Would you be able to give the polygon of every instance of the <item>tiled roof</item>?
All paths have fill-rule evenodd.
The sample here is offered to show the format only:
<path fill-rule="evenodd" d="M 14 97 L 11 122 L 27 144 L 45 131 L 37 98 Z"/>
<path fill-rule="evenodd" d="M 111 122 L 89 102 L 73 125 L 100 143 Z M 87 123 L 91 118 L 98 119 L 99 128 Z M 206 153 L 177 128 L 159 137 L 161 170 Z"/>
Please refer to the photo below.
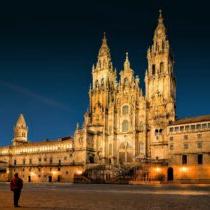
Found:
<path fill-rule="evenodd" d="M 203 115 L 201 116 L 194 117 L 190 117 L 179 119 L 178 119 L 170 124 L 171 125 L 176 125 L 183 124 L 194 123 L 201 122 L 210 121 L 210 115 Z"/>

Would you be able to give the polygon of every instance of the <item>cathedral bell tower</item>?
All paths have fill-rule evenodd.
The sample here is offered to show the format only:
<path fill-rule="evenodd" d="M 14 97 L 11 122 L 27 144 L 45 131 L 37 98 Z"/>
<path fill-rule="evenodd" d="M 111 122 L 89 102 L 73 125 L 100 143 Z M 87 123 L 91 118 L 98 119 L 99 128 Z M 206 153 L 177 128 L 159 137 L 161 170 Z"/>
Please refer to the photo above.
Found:
<path fill-rule="evenodd" d="M 107 44 L 107 40 L 104 32 L 104 36 L 102 40 L 102 44 L 100 50 L 99 48 L 98 59 L 96 65 L 92 67 L 92 84 L 89 91 L 90 105 L 90 110 L 89 110 L 91 117 L 93 126 L 94 125 L 104 125 L 105 110 L 107 109 L 110 101 L 113 100 L 113 91 L 115 87 L 116 83 L 116 71 L 114 71 L 112 63 L 111 58 L 110 50 Z"/>
<path fill-rule="evenodd" d="M 154 33 L 153 42 L 152 46 L 148 48 L 147 56 L 148 62 L 148 66 L 145 77 L 146 93 L 147 107 L 148 111 L 147 122 L 149 129 L 149 140 L 148 145 L 151 145 L 151 149 L 148 153 L 152 158 L 165 158 L 166 154 L 157 145 L 161 145 L 161 148 L 168 143 L 165 137 L 166 127 L 169 123 L 175 120 L 175 110 L 176 90 L 176 86 L 175 79 L 173 71 L 173 66 L 174 62 L 169 43 L 166 33 L 166 29 L 164 24 L 161 9 L 160 12 L 157 26 Z M 152 146 L 154 143 L 156 146 L 154 150 Z"/>
<path fill-rule="evenodd" d="M 24 143 L 28 143 L 28 128 L 26 124 L 25 118 L 24 118 L 23 114 L 20 114 L 20 115 L 18 119 L 14 128 L 14 133 L 13 144 L 14 146 L 20 144 Z"/>
<path fill-rule="evenodd" d="M 85 118 L 86 119 L 84 125 L 86 132 L 87 137 L 91 143 L 91 147 L 89 144 L 88 148 L 91 148 L 91 152 L 87 155 L 90 158 L 87 158 L 90 163 L 94 161 L 95 162 L 106 162 L 107 143 L 108 121 L 108 117 L 110 105 L 113 104 L 115 95 L 116 83 L 116 70 L 114 70 L 111 58 L 110 50 L 108 46 L 106 36 L 104 32 L 101 46 L 99 50 L 98 56 L 96 64 L 92 68 L 92 83 L 89 90 L 89 109 L 87 114 Z"/>

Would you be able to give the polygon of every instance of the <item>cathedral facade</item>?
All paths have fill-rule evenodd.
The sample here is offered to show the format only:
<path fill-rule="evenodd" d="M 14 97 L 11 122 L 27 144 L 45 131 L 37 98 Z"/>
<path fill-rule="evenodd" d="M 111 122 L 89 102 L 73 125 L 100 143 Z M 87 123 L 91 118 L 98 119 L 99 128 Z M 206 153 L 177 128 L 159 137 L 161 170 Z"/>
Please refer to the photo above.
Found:
<path fill-rule="evenodd" d="M 16 171 L 27 181 L 73 181 L 75 175 L 82 175 L 87 169 L 99 166 L 109 166 L 108 177 L 113 176 L 112 171 L 122 166 L 133 167 L 139 167 L 135 175 L 135 179 L 144 180 L 155 180 L 160 178 L 165 181 L 182 180 L 210 181 L 210 115 L 183 119 L 176 119 L 176 83 L 174 75 L 174 61 L 162 16 L 160 11 L 157 26 L 154 33 L 152 45 L 148 48 L 147 55 L 148 65 L 145 74 L 145 93 L 141 90 L 139 77 L 134 73 L 127 52 L 123 66 L 118 78 L 117 72 L 112 63 L 111 55 L 105 34 L 102 40 L 102 44 L 99 50 L 96 64 L 92 68 L 92 80 L 89 91 L 89 109 L 84 115 L 84 121 L 82 126 L 77 125 L 74 136 L 34 143 L 28 141 L 28 128 L 22 114 L 14 127 L 14 137 L 12 145 L 0 148 L 0 180 L 9 180 Z"/>
<path fill-rule="evenodd" d="M 111 163 L 115 164 L 126 163 L 133 163 L 143 158 L 160 159 L 167 159 L 168 155 L 168 150 L 166 134 L 168 125 L 175 120 L 175 116 L 176 84 L 173 72 L 173 66 L 174 62 L 164 24 L 162 14 L 160 13 L 157 26 L 154 34 L 152 47 L 151 45 L 147 52 L 148 66 L 145 75 L 146 94 L 144 95 L 139 83 L 139 77 L 135 75 L 134 71 L 131 66 L 127 52 L 123 67 L 120 73 L 120 77 L 118 82 L 117 77 L 117 73 L 112 64 L 110 52 L 105 35 L 102 41 L 102 45 L 99 51 L 97 63 L 92 68 L 92 83 L 89 92 L 89 110 L 85 115 L 84 124 L 82 129 L 77 129 L 75 133 L 75 142 L 84 142 L 87 144 L 92 143 L 88 146 L 89 150 L 87 160 L 99 163 Z M 79 143 L 74 145 L 76 146 L 80 147 Z"/>

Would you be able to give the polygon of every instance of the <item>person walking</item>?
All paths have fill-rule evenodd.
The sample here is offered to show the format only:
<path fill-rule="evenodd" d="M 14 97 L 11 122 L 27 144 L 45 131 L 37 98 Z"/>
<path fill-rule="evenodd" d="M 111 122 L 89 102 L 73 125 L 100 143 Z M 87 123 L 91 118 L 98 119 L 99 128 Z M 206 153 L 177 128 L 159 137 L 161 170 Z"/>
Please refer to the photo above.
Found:
<path fill-rule="evenodd" d="M 18 204 L 19 199 L 21 194 L 21 191 L 23 187 L 23 181 L 20 177 L 19 179 L 18 173 L 16 173 L 15 172 L 14 177 L 11 181 L 10 184 L 10 188 L 12 192 L 13 190 L 14 198 L 14 207 L 21 207 Z"/>

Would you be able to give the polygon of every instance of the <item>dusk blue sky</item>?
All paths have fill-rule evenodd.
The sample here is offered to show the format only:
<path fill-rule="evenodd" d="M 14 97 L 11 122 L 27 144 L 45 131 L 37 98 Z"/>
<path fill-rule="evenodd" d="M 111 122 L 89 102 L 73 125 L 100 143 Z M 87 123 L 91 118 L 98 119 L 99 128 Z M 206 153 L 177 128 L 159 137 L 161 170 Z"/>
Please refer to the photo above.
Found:
<path fill-rule="evenodd" d="M 140 84 L 144 89 L 144 76 L 147 64 L 146 55 L 147 48 L 151 45 L 154 31 L 157 24 L 158 10 L 162 8 L 165 24 L 168 31 L 168 36 L 175 58 L 175 72 L 177 83 L 177 117 L 183 117 L 210 114 L 210 18 L 209 5 L 203 1 L 181 1 L 177 0 L 171 1 L 167 0 L 163 1 L 154 0 L 136 1 L 75 1 L 46 1 L 17 1 L 6 3 L 0 5 L 0 107 L 0 145 L 9 145 L 13 137 L 13 128 L 20 113 L 24 113 L 29 129 L 29 140 L 36 141 L 72 135 L 77 122 L 82 122 L 84 113 L 88 107 L 88 91 L 91 80 L 91 66 L 95 63 L 103 34 L 105 30 L 111 51 L 113 63 L 119 72 L 122 68 L 126 51 L 128 51 L 131 64 L 135 72 L 140 78 Z"/>

